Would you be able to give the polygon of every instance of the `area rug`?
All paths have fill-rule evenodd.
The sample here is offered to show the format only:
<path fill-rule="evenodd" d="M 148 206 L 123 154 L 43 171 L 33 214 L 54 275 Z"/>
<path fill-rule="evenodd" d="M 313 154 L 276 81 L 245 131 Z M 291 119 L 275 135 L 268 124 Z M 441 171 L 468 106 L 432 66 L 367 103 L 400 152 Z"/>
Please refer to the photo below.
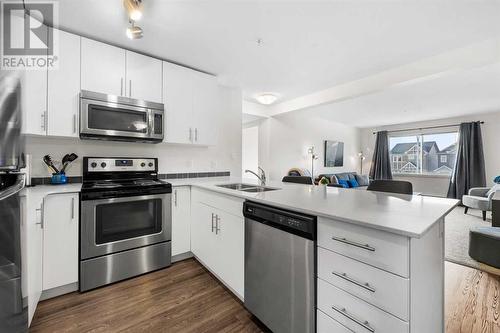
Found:
<path fill-rule="evenodd" d="M 469 237 L 469 228 L 476 226 L 491 226 L 491 213 L 488 213 L 486 222 L 482 220 L 482 214 L 480 210 L 469 209 L 468 215 L 463 213 L 464 209 L 463 207 L 456 207 L 445 219 L 445 260 L 451 262 L 463 265 L 493 274 L 500 275 L 500 269 L 485 265 L 473 259 L 468 255 Z"/>

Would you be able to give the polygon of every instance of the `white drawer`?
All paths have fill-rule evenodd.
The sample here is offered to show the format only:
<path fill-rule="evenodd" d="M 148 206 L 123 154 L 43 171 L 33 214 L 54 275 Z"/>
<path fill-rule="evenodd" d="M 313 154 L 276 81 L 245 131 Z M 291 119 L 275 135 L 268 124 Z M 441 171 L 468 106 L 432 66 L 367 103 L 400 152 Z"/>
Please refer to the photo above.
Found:
<path fill-rule="evenodd" d="M 318 245 L 349 257 L 397 274 L 404 277 L 409 277 L 409 239 L 406 237 L 348 223 L 322 218 L 318 218 Z"/>
<path fill-rule="evenodd" d="M 409 327 L 408 323 L 381 310 L 376 307 L 365 302 L 318 278 L 318 294 L 317 307 L 335 320 L 355 332 L 372 333 L 409 333 Z"/>
<path fill-rule="evenodd" d="M 232 196 L 225 195 L 220 193 L 193 187 L 192 190 L 192 202 L 200 202 L 207 205 L 221 210 L 238 217 L 243 217 L 243 199 Z"/>
<path fill-rule="evenodd" d="M 409 320 L 409 280 L 365 264 L 328 250 L 318 247 L 318 277 L 390 313 L 404 320 Z"/>
<path fill-rule="evenodd" d="M 316 332 L 319 333 L 352 333 L 352 331 L 339 323 L 333 319 L 329 317 L 321 311 L 317 309 L 317 327 Z"/>

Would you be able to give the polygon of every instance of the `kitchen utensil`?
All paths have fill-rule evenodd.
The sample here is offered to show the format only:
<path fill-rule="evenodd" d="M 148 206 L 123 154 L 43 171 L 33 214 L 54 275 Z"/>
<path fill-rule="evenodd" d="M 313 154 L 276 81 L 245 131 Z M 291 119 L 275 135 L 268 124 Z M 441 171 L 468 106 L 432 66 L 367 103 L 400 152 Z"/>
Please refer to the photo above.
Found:
<path fill-rule="evenodd" d="M 78 155 L 74 154 L 76 153 L 73 153 L 69 154 L 68 156 L 68 154 L 63 157 L 63 166 L 61 170 L 61 173 L 64 173 L 66 169 L 72 162 L 78 158 Z"/>
<path fill-rule="evenodd" d="M 55 173 L 59 173 L 59 171 L 55 165 L 54 164 L 50 155 L 45 155 L 43 158 L 44 163 Z"/>

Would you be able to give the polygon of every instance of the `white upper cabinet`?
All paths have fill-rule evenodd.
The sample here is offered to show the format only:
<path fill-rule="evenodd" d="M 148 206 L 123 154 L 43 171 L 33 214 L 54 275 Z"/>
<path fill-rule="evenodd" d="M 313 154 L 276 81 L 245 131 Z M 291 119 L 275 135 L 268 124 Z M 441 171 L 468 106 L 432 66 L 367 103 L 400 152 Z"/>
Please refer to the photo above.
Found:
<path fill-rule="evenodd" d="M 216 77 L 198 72 L 193 72 L 193 108 L 194 132 L 193 143 L 205 145 L 212 145 L 216 144 L 217 136 L 217 122 L 220 97 Z"/>
<path fill-rule="evenodd" d="M 121 96 L 125 96 L 126 64 L 126 50 L 82 37 L 81 40 L 81 89 L 102 93 Z"/>
<path fill-rule="evenodd" d="M 59 50 L 58 61 L 58 68 L 53 70 L 48 70 L 48 92 L 47 97 L 48 123 L 47 134 L 55 136 L 78 137 L 78 120 L 79 104 L 80 82 L 80 37 L 63 31 L 54 31 L 58 36 L 58 44 L 54 48 Z"/>
<path fill-rule="evenodd" d="M 162 101 L 162 61 L 151 57 L 146 56 L 130 51 L 126 51 L 126 86 L 125 88 L 127 97 L 161 103 Z"/>
<path fill-rule="evenodd" d="M 46 135 L 47 131 L 47 68 L 43 69 L 39 69 L 25 70 L 22 79 L 22 98 L 23 120 L 23 133 L 39 135 Z M 45 34 L 48 32 L 48 28 L 42 25 L 40 29 L 44 29 Z M 23 19 L 20 17 L 14 16 L 14 19 Z"/>
<path fill-rule="evenodd" d="M 180 143 L 206 145 L 212 145 L 216 143 L 217 137 L 218 105 L 220 98 L 218 85 L 215 77 L 166 62 L 163 62 L 163 100 L 166 112 L 166 132 L 164 141 L 171 143 Z"/>
<path fill-rule="evenodd" d="M 167 62 L 163 62 L 163 101 L 165 108 L 166 121 L 164 141 L 171 143 L 190 143 L 194 136 L 192 125 L 192 111 L 193 105 L 192 92 L 193 88 L 192 71 L 184 67 L 178 66 Z"/>

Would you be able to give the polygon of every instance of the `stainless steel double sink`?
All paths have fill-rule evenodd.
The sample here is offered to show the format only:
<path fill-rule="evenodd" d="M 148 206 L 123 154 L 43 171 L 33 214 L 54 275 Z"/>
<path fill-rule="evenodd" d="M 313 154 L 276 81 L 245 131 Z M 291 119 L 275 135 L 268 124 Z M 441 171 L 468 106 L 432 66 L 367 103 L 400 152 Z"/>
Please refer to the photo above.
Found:
<path fill-rule="evenodd" d="M 230 184 L 224 184 L 216 185 L 216 186 L 229 189 L 246 192 L 264 192 L 269 191 L 278 190 L 278 188 L 275 188 L 257 185 L 240 183 L 232 183 Z"/>

